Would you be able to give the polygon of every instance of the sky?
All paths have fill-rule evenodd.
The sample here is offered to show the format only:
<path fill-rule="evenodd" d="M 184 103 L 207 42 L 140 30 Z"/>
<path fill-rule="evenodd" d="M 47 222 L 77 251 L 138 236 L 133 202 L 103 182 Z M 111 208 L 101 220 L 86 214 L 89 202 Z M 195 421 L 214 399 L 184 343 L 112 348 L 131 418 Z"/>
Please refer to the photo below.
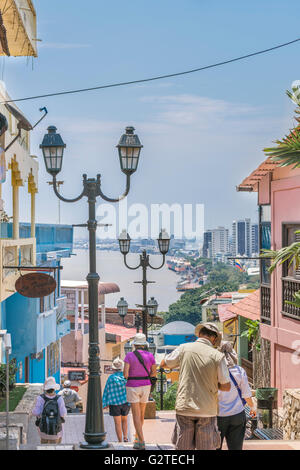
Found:
<path fill-rule="evenodd" d="M 39 108 L 46 106 L 49 114 L 31 135 L 32 154 L 38 156 L 40 167 L 37 200 L 37 223 L 58 223 L 58 202 L 47 182 L 49 177 L 45 170 L 39 145 L 49 125 L 55 125 L 66 144 L 63 167 L 59 179 L 65 182 L 61 191 L 65 197 L 74 197 L 82 191 L 82 173 L 94 178 L 98 172 L 102 174 L 102 190 L 109 196 L 116 197 L 124 191 L 125 178 L 120 170 L 116 146 L 126 125 L 133 125 L 143 145 L 138 171 L 133 176 L 127 205 L 138 204 L 205 204 L 205 229 L 223 225 L 230 228 L 234 219 L 248 217 L 257 221 L 257 194 L 237 193 L 235 187 L 264 160 L 263 149 L 285 135 L 294 125 L 294 105 L 285 94 L 294 80 L 300 79 L 299 62 L 300 42 L 273 52 L 197 73 L 148 83 L 21 102 L 17 104 L 31 122 L 35 123 L 40 117 Z M 0 58 L 0 75 L 13 99 L 36 95 L 139 79 L 197 68 L 271 47 L 298 38 L 299 0 L 253 0 L 249 2 L 216 0 L 212 2 L 204 0 L 151 0 L 110 1 L 90 0 L 85 2 L 52 0 L 35 0 L 38 22 L 38 58 Z M 87 219 L 87 205 L 84 199 L 75 205 L 61 203 L 61 220 L 68 224 L 84 223 Z M 30 198 L 24 187 L 21 199 L 22 220 L 30 221 Z M 7 183 L 3 190 L 7 213 L 12 212 Z M 77 236 L 84 235 L 83 229 L 76 229 Z"/>

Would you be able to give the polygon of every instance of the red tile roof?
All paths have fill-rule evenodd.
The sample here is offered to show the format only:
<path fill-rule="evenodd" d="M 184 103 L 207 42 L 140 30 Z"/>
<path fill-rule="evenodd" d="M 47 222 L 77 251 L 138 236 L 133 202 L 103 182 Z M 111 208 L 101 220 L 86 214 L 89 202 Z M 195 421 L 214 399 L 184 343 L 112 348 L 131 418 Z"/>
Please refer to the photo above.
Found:
<path fill-rule="evenodd" d="M 111 334 L 113 334 L 120 337 L 120 341 L 122 342 L 127 341 L 135 336 L 136 332 L 136 328 L 125 328 L 127 327 L 107 323 L 105 325 L 105 332 Z"/>
<path fill-rule="evenodd" d="M 236 314 L 231 312 L 229 308 L 232 307 L 232 304 L 220 304 L 222 305 L 218 305 L 218 313 L 220 321 L 223 323 L 228 320 L 237 316 Z"/>
<path fill-rule="evenodd" d="M 227 310 L 233 314 L 241 316 L 254 321 L 260 319 L 260 289 L 257 289 L 256 291 L 250 294 L 246 297 L 240 301 L 232 305 L 228 305 L 228 309 Z"/>
<path fill-rule="evenodd" d="M 258 167 L 237 186 L 237 191 L 258 191 L 258 182 L 268 174 L 273 172 L 278 166 L 278 162 L 274 162 L 270 156 L 262 162 Z"/>

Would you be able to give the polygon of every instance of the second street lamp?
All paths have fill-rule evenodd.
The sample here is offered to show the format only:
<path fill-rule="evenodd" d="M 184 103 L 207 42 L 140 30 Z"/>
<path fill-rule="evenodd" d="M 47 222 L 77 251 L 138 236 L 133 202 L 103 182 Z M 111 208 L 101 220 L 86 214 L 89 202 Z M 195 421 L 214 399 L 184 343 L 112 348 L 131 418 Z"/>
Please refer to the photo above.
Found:
<path fill-rule="evenodd" d="M 100 377 L 100 369 L 98 323 L 98 290 L 99 276 L 96 270 L 96 232 L 97 228 L 96 211 L 96 201 L 99 196 L 107 202 L 118 202 L 127 196 L 130 188 L 130 176 L 136 171 L 142 146 L 132 127 L 126 127 L 126 133 L 121 136 L 118 146 L 120 158 L 121 171 L 126 174 L 126 189 L 123 195 L 116 199 L 110 198 L 103 194 L 101 187 L 101 177 L 99 173 L 95 178 L 87 178 L 87 175 L 83 174 L 83 190 L 78 197 L 71 199 L 64 198 L 58 191 L 56 176 L 61 170 L 64 150 L 66 146 L 60 135 L 56 133 L 56 126 L 50 126 L 40 146 L 43 152 L 44 159 L 47 172 L 52 176 L 52 184 L 54 192 L 59 199 L 65 202 L 75 202 L 87 196 L 89 217 L 87 223 L 78 225 L 87 228 L 89 232 L 89 272 L 86 278 L 88 282 L 89 326 L 88 391 L 87 398 L 85 430 L 84 434 L 85 442 L 81 443 L 80 447 L 88 449 L 105 449 L 109 444 L 105 441 L 106 435 L 104 428 L 104 421 L 102 403 L 102 397 Z"/>
<path fill-rule="evenodd" d="M 138 265 L 134 267 L 129 266 L 126 258 L 130 250 L 130 238 L 126 230 L 123 230 L 119 237 L 119 242 L 120 250 L 124 257 L 124 262 L 127 268 L 133 270 L 139 269 L 141 266 L 143 275 L 142 281 L 137 281 L 137 283 L 141 283 L 143 288 L 143 302 L 141 306 L 143 312 L 142 325 L 142 329 L 143 333 L 147 336 L 148 331 L 147 324 L 147 285 L 153 281 L 147 281 L 147 267 L 155 270 L 161 269 L 165 263 L 165 257 L 169 249 L 170 238 L 166 231 L 162 230 L 159 235 L 158 242 L 159 249 L 161 254 L 163 255 L 163 259 L 161 265 L 157 267 L 152 266 L 149 260 L 149 256 L 145 249 L 140 256 L 140 261 Z M 150 303 L 149 307 L 152 314 L 155 308 L 157 313 L 157 302 L 152 298 L 156 303 Z"/>

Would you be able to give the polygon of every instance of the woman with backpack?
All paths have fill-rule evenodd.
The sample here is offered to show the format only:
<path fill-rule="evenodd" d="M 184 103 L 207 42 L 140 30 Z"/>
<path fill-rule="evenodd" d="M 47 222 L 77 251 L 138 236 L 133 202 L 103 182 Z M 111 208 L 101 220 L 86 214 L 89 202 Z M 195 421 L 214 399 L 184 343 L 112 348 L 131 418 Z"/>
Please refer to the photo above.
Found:
<path fill-rule="evenodd" d="M 32 411 L 32 414 L 37 417 L 36 424 L 40 433 L 41 444 L 60 444 L 62 439 L 62 424 L 67 413 L 63 397 L 56 394 L 56 391 L 60 389 L 60 386 L 56 382 L 54 377 L 48 377 L 44 383 L 43 390 L 44 388 L 44 393 L 37 397 L 35 405 Z"/>
<path fill-rule="evenodd" d="M 141 333 L 137 333 L 134 338 L 131 344 L 133 346 L 134 350 L 126 355 L 124 362 L 125 364 L 123 374 L 127 381 L 126 387 L 127 395 L 127 400 L 131 405 L 133 420 L 136 433 L 133 448 L 137 450 L 145 450 L 145 444 L 143 432 L 143 427 L 146 405 L 148 401 L 151 389 L 151 382 L 156 380 L 156 362 L 154 356 L 148 350 L 149 344 L 146 339 L 145 335 Z"/>
<path fill-rule="evenodd" d="M 246 421 L 245 406 L 247 403 L 251 410 L 250 413 L 252 417 L 256 416 L 254 405 L 252 398 L 252 393 L 248 381 L 247 375 L 244 369 L 237 365 L 237 354 L 233 348 L 232 343 L 228 341 L 223 341 L 220 347 L 220 351 L 224 353 L 230 377 L 231 387 L 230 391 L 224 392 L 219 390 L 219 413 L 217 418 L 218 426 L 221 436 L 221 446 L 219 450 L 221 450 L 224 438 L 227 444 L 228 450 L 242 450 L 246 427 Z"/>

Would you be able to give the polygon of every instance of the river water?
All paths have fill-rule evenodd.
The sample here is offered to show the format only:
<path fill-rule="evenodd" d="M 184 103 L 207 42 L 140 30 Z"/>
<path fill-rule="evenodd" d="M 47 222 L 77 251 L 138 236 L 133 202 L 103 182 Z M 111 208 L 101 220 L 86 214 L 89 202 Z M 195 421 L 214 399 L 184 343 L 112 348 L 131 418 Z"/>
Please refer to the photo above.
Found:
<path fill-rule="evenodd" d="M 114 282 L 121 288 L 119 293 L 106 295 L 106 307 L 115 307 L 121 295 L 127 300 L 130 309 L 142 303 L 142 285 L 134 282 L 142 280 L 142 272 L 141 268 L 134 271 L 128 269 L 124 264 L 123 257 L 119 251 L 105 251 L 97 250 L 97 269 L 101 282 Z M 148 284 L 148 292 L 147 299 L 154 295 L 159 305 L 158 311 L 167 311 L 170 304 L 180 298 L 181 293 L 176 291 L 176 284 L 180 280 L 180 276 L 169 270 L 166 265 L 158 270 L 147 269 L 147 279 L 156 283 Z M 85 280 L 89 269 L 89 254 L 88 250 L 74 250 L 75 255 L 70 258 L 62 259 L 61 263 L 63 267 L 61 274 L 62 280 Z M 130 266 L 136 266 L 139 262 L 139 254 L 128 254 L 127 261 Z M 152 265 L 159 266 L 163 257 L 154 254 L 150 256 L 150 261 Z"/>

